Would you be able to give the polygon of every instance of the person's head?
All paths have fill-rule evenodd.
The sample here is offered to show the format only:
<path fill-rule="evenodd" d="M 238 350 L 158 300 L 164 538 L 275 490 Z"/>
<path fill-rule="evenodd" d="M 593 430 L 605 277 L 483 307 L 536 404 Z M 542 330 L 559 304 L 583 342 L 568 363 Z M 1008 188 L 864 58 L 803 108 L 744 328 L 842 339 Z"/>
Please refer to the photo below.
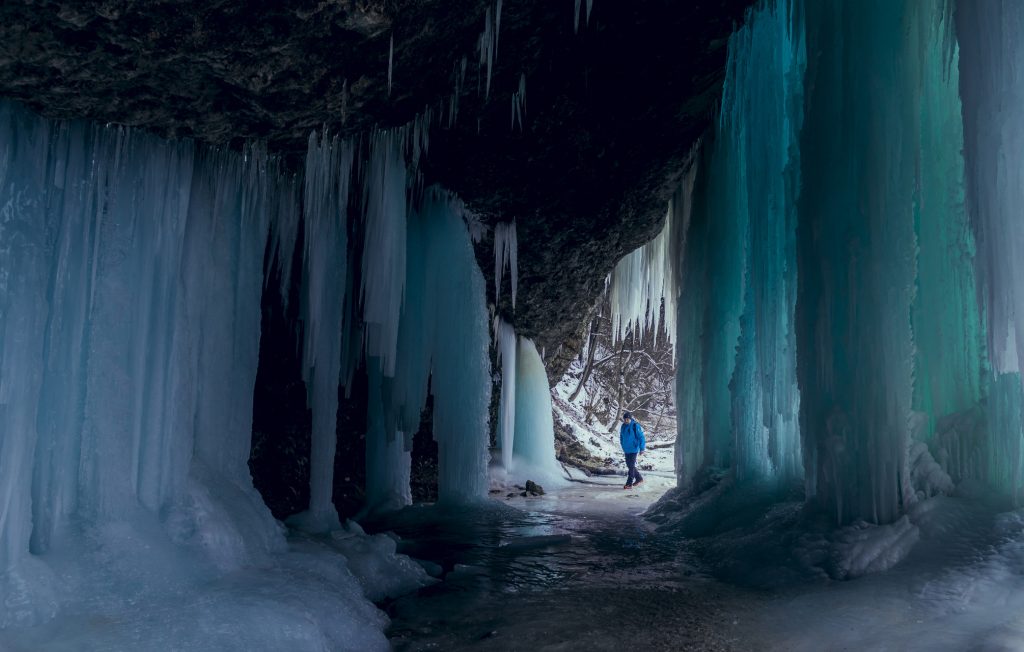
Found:
<path fill-rule="evenodd" d="M 622 416 L 622 419 L 623 423 L 628 424 L 632 421 L 632 416 L 631 412 L 627 411 L 625 411 Z"/>

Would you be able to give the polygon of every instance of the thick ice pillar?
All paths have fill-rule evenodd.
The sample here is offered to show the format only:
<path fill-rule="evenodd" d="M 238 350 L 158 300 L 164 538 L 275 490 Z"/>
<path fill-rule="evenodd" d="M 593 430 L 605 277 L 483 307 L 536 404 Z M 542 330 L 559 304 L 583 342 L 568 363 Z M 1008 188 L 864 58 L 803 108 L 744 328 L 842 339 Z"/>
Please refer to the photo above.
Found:
<path fill-rule="evenodd" d="M 349 271 L 348 232 L 348 208 L 353 159 L 353 146 L 345 140 L 320 138 L 314 132 L 309 139 L 306 161 L 303 202 L 305 223 L 303 250 L 303 375 L 307 388 L 307 400 L 312 412 L 310 467 L 310 502 L 308 510 L 290 518 L 291 524 L 310 531 L 326 531 L 341 526 L 332 500 L 335 456 L 337 440 L 337 419 L 339 384 L 347 380 L 346 339 L 351 337 L 352 326 L 348 306 L 351 282 Z"/>
<path fill-rule="evenodd" d="M 491 385 L 489 356 L 490 338 L 484 280 L 476 260 L 468 230 L 451 198 L 438 190 L 428 190 L 418 216 L 425 231 L 423 245 L 426 252 L 426 290 L 433 322 L 431 391 L 434 397 L 434 435 L 439 449 L 439 500 L 450 503 L 471 502 L 484 499 L 487 494 L 490 389 Z"/>
<path fill-rule="evenodd" d="M 516 359 L 515 428 L 513 468 L 520 480 L 525 480 L 524 474 L 530 475 L 529 479 L 551 482 L 557 482 L 563 477 L 555 457 L 553 411 L 547 373 L 540 355 L 533 341 L 519 336 Z"/>
<path fill-rule="evenodd" d="M 498 362 L 501 366 L 501 390 L 498 415 L 498 443 L 501 449 L 502 468 L 511 473 L 513 461 L 513 451 L 516 423 L 517 345 L 517 337 L 513 327 L 496 317 L 494 323 L 494 334 Z"/>
<path fill-rule="evenodd" d="M 804 2 L 808 51 L 818 55 L 808 59 L 806 109 L 801 148 L 802 195 L 800 201 L 798 239 L 800 286 L 797 310 L 802 423 L 809 492 L 842 523 L 860 517 L 877 523 L 894 521 L 901 509 L 900 480 L 906 454 L 913 387 L 914 349 L 910 318 L 916 275 L 914 218 L 919 102 L 916 75 L 922 63 L 915 25 L 917 8 L 927 13 L 932 5 L 875 0 L 853 3 L 838 0 Z"/>

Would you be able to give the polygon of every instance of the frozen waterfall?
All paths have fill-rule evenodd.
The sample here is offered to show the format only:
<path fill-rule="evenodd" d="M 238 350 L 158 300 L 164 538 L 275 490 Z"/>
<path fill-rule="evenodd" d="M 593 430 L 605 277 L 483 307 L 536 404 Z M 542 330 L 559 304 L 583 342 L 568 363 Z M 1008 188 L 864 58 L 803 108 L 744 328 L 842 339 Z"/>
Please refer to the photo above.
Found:
<path fill-rule="evenodd" d="M 1 103 L 0 112 L 0 380 L 0 626 L 4 640 L 24 649 L 167 649 L 180 644 L 196 649 L 312 649 L 317 645 L 353 645 L 367 649 L 385 649 L 384 617 L 368 602 L 340 552 L 321 544 L 289 542 L 253 487 L 248 468 L 264 262 L 271 222 L 294 223 L 299 204 L 296 186 L 261 149 L 249 147 L 240 153 L 202 149 L 187 141 L 169 142 L 131 130 L 46 121 L 13 104 Z M 423 584 L 422 570 L 395 567 L 399 583 Z M 381 542 L 368 544 L 386 565 L 394 552 Z M 237 586 L 249 586 L 250 597 L 240 601 Z M 147 620 L 141 614 L 155 610 L 168 616 Z M 82 623 L 109 622 L 102 630 Z"/>

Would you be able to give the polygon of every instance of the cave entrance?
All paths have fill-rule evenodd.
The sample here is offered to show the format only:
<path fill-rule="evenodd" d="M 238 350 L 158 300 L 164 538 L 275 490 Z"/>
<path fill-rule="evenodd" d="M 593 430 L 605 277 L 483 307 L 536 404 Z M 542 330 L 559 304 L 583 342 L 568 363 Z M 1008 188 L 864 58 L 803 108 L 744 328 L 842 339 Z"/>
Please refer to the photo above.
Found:
<path fill-rule="evenodd" d="M 648 450 L 639 456 L 637 464 L 645 483 L 635 490 L 660 495 L 675 485 L 674 458 L 676 433 L 675 380 L 676 365 L 672 343 L 665 328 L 664 305 L 660 305 L 661 319 L 656 320 L 657 328 L 646 331 L 634 326 L 619 332 L 615 326 L 610 301 L 606 294 L 587 327 L 580 352 L 551 392 L 556 443 L 556 456 L 569 475 L 582 486 L 599 487 L 609 484 L 622 485 L 628 469 L 619 440 L 619 432 L 623 411 L 629 411 L 644 430 Z"/>

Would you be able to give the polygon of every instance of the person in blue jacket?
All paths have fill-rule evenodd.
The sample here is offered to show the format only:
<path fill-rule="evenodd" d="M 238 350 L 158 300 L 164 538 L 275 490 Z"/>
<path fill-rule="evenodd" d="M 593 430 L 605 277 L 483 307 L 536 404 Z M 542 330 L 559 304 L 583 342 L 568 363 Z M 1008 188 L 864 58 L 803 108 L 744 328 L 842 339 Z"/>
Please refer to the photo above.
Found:
<path fill-rule="evenodd" d="M 636 466 L 637 456 L 646 449 L 646 444 L 644 432 L 640 424 L 633 419 L 630 411 L 624 411 L 622 419 L 622 424 L 620 428 L 620 444 L 624 452 L 628 469 L 627 481 L 624 487 L 625 490 L 641 485 L 644 481 Z"/>

